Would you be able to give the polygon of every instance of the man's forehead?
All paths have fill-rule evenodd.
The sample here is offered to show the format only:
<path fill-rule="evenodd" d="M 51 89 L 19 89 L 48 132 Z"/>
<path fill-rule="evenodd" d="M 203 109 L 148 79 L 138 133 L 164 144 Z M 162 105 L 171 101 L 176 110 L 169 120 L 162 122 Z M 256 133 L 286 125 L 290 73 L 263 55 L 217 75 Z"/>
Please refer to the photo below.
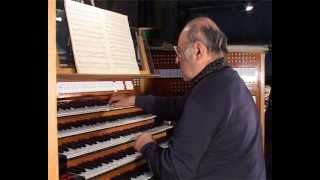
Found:
<path fill-rule="evenodd" d="M 178 45 L 181 45 L 188 42 L 187 39 L 188 41 L 187 37 L 188 31 L 184 31 L 184 30 L 180 33 L 178 41 Z"/>

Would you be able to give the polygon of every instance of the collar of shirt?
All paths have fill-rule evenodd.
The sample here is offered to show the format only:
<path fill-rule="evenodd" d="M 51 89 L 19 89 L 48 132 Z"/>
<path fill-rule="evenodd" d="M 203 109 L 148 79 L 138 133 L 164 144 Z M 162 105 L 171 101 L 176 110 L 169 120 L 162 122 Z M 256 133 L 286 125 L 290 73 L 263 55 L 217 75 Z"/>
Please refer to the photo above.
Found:
<path fill-rule="evenodd" d="M 228 67 L 228 65 L 224 59 L 223 57 L 221 58 L 219 58 L 216 60 L 207 65 L 201 72 L 192 79 L 191 78 L 190 82 L 192 86 L 193 87 L 204 78 L 208 75 L 215 72 L 225 68 L 226 67 Z"/>

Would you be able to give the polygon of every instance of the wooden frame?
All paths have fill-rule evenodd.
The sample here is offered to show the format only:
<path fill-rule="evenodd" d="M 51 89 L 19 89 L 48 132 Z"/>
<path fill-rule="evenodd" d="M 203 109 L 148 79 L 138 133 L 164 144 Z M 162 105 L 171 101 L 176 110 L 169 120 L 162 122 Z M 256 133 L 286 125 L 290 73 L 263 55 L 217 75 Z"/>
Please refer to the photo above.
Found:
<path fill-rule="evenodd" d="M 261 53 L 260 70 L 261 72 L 259 73 L 260 77 L 259 79 L 260 81 L 258 82 L 260 87 L 260 105 L 259 103 L 260 109 L 260 118 L 262 130 L 263 144 L 263 149 L 265 149 L 265 54 L 263 53 Z"/>
<path fill-rule="evenodd" d="M 138 48 L 140 52 L 142 64 L 142 71 L 139 72 L 142 74 L 151 74 L 151 73 L 148 61 L 145 47 L 142 36 L 140 35 L 138 35 L 137 40 L 138 44 Z"/>
<path fill-rule="evenodd" d="M 56 0 L 48 0 L 48 180 L 58 180 L 59 176 L 58 169 L 58 142 L 57 129 L 56 98 L 56 61 L 57 57 L 56 50 L 56 11 Z"/>
<path fill-rule="evenodd" d="M 265 82 L 265 54 L 268 50 L 268 47 L 266 46 L 243 45 L 242 45 L 231 45 L 227 47 L 230 52 L 239 52 L 241 53 L 246 52 L 257 53 L 257 56 L 259 56 L 259 61 L 256 65 L 258 72 L 258 80 L 256 86 L 251 92 L 252 94 L 256 96 L 256 101 L 260 119 L 262 131 L 262 134 L 263 150 L 265 146 L 265 114 L 264 110 L 265 104 L 264 100 Z"/>

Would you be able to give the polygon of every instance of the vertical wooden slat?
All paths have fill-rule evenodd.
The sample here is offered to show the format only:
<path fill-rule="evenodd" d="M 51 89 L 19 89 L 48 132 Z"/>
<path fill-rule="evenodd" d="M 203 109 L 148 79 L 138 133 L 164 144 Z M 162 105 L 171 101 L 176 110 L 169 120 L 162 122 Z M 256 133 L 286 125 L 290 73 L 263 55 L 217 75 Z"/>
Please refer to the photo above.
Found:
<path fill-rule="evenodd" d="M 265 149 L 265 115 L 264 111 L 265 101 L 265 67 L 265 53 L 261 53 L 260 66 L 260 71 L 261 69 L 260 76 L 261 76 L 260 79 L 259 83 L 260 89 L 260 117 L 262 130 L 263 144 L 263 149 Z"/>
<path fill-rule="evenodd" d="M 56 25 L 56 0 L 48 0 L 48 180 L 59 180 L 58 169 L 58 147 L 57 126 L 56 102 Z"/>

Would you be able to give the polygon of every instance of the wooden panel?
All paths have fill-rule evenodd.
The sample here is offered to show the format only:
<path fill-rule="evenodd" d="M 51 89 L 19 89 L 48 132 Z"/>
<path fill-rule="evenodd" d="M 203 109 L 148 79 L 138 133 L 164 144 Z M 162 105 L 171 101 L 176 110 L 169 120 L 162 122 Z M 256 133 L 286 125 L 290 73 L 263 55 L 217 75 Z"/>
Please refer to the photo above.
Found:
<path fill-rule="evenodd" d="M 119 145 L 111 148 L 96 152 L 88 154 L 68 160 L 67 165 L 68 168 L 76 167 L 85 162 L 91 161 L 97 158 L 103 157 L 111 154 L 114 153 L 130 148 L 134 146 L 134 141 L 128 143 Z M 159 133 L 152 136 L 156 140 L 163 138 L 167 136 L 167 133 L 165 132 L 161 132 L 163 133 Z"/>
<path fill-rule="evenodd" d="M 150 72 L 150 68 L 148 64 L 148 58 L 146 53 L 145 44 L 144 44 L 142 36 L 138 36 L 137 38 L 139 48 L 138 48 L 140 52 L 142 64 L 142 69 L 144 74 L 147 73 L 145 74 L 150 74 L 151 70 Z"/>
<path fill-rule="evenodd" d="M 259 80 L 260 96 L 259 100 L 260 100 L 259 104 L 260 108 L 260 117 L 262 130 L 263 144 L 263 150 L 265 150 L 265 110 L 264 112 L 265 108 L 265 54 L 263 53 L 261 53 L 261 54 L 260 73 L 258 74 L 260 75 Z"/>
<path fill-rule="evenodd" d="M 151 53 L 153 59 L 154 65 L 156 69 L 178 69 L 179 67 L 175 62 L 176 54 L 174 50 L 173 49 L 171 50 L 152 50 Z"/>
<path fill-rule="evenodd" d="M 65 174 L 61 174 L 59 178 L 59 180 L 82 180 L 81 177 L 81 176 L 74 174 L 70 172 L 66 172 Z"/>
<path fill-rule="evenodd" d="M 59 63 L 58 65 L 57 63 L 57 74 L 72 74 L 76 73 L 76 69 L 73 67 L 60 67 Z M 58 63 L 60 62 L 58 61 L 57 61 Z"/>
<path fill-rule="evenodd" d="M 258 77 L 254 83 L 247 84 L 249 89 L 250 90 L 252 95 L 256 97 L 256 106 L 259 114 L 259 118 L 261 122 L 262 134 L 263 142 L 263 146 L 264 148 L 265 135 L 264 137 L 265 132 L 264 111 L 264 99 L 265 69 L 265 53 L 260 51 L 243 51 L 237 50 L 239 51 L 229 52 L 227 62 L 234 68 L 256 68 L 257 74 Z"/>
<path fill-rule="evenodd" d="M 56 26 L 55 28 L 56 20 L 56 0 L 48 0 L 48 180 L 58 180 L 58 145 L 57 130 L 56 99 L 56 57 Z"/>
<path fill-rule="evenodd" d="M 257 52 L 230 52 L 227 57 L 227 62 L 234 68 L 255 68 L 258 76 L 255 82 L 246 82 L 248 89 L 252 92 L 250 93 L 258 95 L 260 93 L 256 91 L 260 88 L 258 87 L 258 83 L 260 68 L 260 57 L 261 53 Z"/>
<path fill-rule="evenodd" d="M 260 60 L 260 54 L 262 53 L 256 52 L 230 52 L 227 57 L 227 61 L 230 65 L 231 63 L 233 67 L 257 67 L 257 63 L 258 65 Z"/>
<path fill-rule="evenodd" d="M 185 94 L 191 87 L 190 83 L 186 82 L 181 78 L 156 78 L 154 79 L 148 80 L 147 90 L 143 90 L 147 93 L 159 96 L 180 96 Z M 254 52 L 247 51 L 243 49 L 244 52 L 237 51 L 235 52 L 230 52 L 227 56 L 227 62 L 234 68 L 256 68 L 260 74 L 260 64 L 261 52 L 252 51 Z M 174 51 L 164 51 L 156 50 L 158 51 L 153 51 L 153 55 L 155 67 L 161 69 L 167 69 L 178 68 L 175 62 L 175 58 Z M 258 79 L 256 82 L 247 85 L 252 94 L 256 96 L 260 95 L 258 84 Z"/>
<path fill-rule="evenodd" d="M 182 78 L 158 78 L 157 79 L 153 79 L 152 82 L 150 82 L 149 88 L 147 92 L 156 96 L 181 96 L 183 95 L 191 89 L 191 85 L 189 82 L 185 82 Z"/>
<path fill-rule="evenodd" d="M 127 129 L 129 129 L 137 127 L 154 123 L 154 119 L 150 119 L 148 120 L 147 120 L 135 123 L 119 126 L 105 129 L 91 132 L 81 134 L 67 137 L 61 138 L 58 139 L 59 146 L 68 143 L 78 141 L 83 139 L 87 139 L 96 136 L 101 136 L 117 132 Z"/>

